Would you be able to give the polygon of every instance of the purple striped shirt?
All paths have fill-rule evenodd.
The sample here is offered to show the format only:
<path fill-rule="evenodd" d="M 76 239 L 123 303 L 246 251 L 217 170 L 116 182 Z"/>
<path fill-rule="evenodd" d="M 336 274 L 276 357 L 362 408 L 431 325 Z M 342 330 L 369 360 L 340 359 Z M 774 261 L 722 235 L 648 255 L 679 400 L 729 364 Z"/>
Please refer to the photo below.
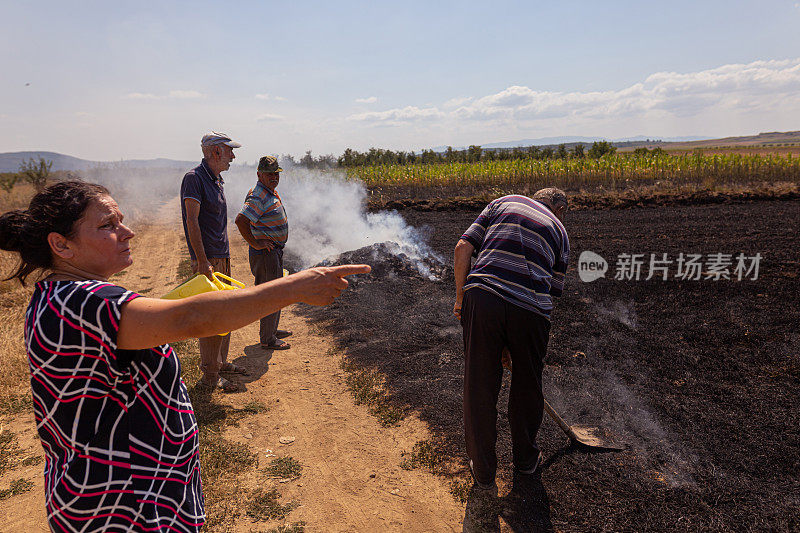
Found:
<path fill-rule="evenodd" d="M 519 195 L 510 195 L 491 201 L 461 238 L 473 244 L 477 258 L 468 276 L 464 289 L 477 288 L 491 292 L 511 303 L 549 318 L 553 307 L 552 296 L 561 296 L 569 255 L 569 240 L 564 226 L 544 203 Z"/>

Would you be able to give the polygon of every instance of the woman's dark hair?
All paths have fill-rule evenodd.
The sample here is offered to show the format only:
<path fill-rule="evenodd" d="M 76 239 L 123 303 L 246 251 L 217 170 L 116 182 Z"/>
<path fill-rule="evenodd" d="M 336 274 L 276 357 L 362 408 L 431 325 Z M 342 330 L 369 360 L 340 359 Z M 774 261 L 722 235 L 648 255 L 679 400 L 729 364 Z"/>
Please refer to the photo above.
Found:
<path fill-rule="evenodd" d="M 33 197 L 27 210 L 15 210 L 4 213 L 0 218 L 0 249 L 19 253 L 21 261 L 15 272 L 4 280 L 16 278 L 24 285 L 26 277 L 38 269 L 46 269 L 52 267 L 52 256 L 47 238 L 52 231 L 69 238 L 72 237 L 75 223 L 81 218 L 91 201 L 99 197 L 109 194 L 108 190 L 101 185 L 79 181 L 62 181 L 49 186 Z"/>

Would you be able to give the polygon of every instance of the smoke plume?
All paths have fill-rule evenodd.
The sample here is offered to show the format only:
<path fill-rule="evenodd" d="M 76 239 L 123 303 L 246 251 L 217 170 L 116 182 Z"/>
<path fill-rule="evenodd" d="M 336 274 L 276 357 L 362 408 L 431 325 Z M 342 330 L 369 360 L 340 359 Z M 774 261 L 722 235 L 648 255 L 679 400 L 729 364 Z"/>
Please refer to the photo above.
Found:
<path fill-rule="evenodd" d="M 424 234 L 406 223 L 402 216 L 396 212 L 368 213 L 365 209 L 366 190 L 361 183 L 347 180 L 340 171 L 320 171 L 284 165 L 280 183 L 276 189 L 284 204 L 289 224 L 289 239 L 285 248 L 287 262 L 295 268 L 306 268 L 327 259 L 332 259 L 342 253 L 378 243 L 391 242 L 397 244 L 391 248 L 398 254 L 403 253 L 413 261 L 434 257 L 441 261 L 426 244 Z M 226 174 L 226 194 L 228 205 L 229 217 L 234 218 L 241 207 L 248 191 L 255 185 L 257 179 L 255 169 L 241 169 Z"/>
<path fill-rule="evenodd" d="M 365 208 L 367 192 L 361 183 L 347 180 L 341 172 L 313 170 L 281 163 L 284 168 L 277 190 L 285 206 L 289 223 L 289 238 L 285 251 L 286 265 L 295 270 L 315 265 L 327 259 L 334 259 L 341 253 L 384 242 L 393 243 L 387 248 L 397 255 L 404 254 L 416 265 L 423 275 L 431 276 L 423 260 L 443 262 L 427 245 L 424 232 L 408 225 L 400 214 L 393 212 L 368 213 Z M 119 204 L 129 223 L 180 223 L 180 203 L 179 196 L 181 181 L 188 168 L 134 168 L 121 163 L 95 167 L 82 173 L 83 179 L 105 185 Z M 240 210 L 248 192 L 257 183 L 256 168 L 237 165 L 223 173 L 228 210 L 230 239 L 239 239 L 233 220 Z"/>

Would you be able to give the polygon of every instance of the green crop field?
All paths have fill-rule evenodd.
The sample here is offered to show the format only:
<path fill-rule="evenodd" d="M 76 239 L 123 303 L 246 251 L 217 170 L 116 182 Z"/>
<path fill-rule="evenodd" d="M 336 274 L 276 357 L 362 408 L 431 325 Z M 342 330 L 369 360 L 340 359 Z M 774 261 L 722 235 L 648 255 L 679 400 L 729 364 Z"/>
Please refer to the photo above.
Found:
<path fill-rule="evenodd" d="M 740 154 L 706 155 L 700 153 L 686 154 L 666 154 L 641 156 L 633 154 L 607 154 L 600 158 L 577 157 L 542 159 L 526 159 L 483 161 L 470 163 L 386 164 L 347 167 L 346 171 L 349 178 L 363 181 L 369 187 L 415 186 L 420 187 L 510 187 L 552 185 L 571 190 L 603 188 L 627 188 L 631 186 L 656 184 L 681 186 L 693 184 L 707 186 L 781 182 L 800 183 L 800 158 L 791 154 L 747 155 Z"/>

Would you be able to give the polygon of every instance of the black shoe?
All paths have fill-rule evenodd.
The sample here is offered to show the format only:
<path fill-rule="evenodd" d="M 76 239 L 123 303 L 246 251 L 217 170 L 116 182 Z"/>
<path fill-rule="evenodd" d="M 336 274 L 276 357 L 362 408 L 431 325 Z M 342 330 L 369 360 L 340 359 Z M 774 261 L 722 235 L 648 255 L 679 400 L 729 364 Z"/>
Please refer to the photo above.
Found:
<path fill-rule="evenodd" d="M 479 482 L 475 476 L 473 468 L 473 462 L 471 459 L 469 462 L 470 471 L 472 475 L 475 486 L 480 489 L 486 491 L 497 491 L 497 486 L 495 481 L 489 484 Z"/>
<path fill-rule="evenodd" d="M 533 467 L 526 469 L 517 469 L 518 473 L 526 475 L 532 475 L 536 473 L 539 469 L 541 465 L 543 457 L 541 450 L 538 455 L 537 459 Z"/>
<path fill-rule="evenodd" d="M 290 336 L 294 333 L 292 331 L 284 330 L 279 330 L 281 329 L 277 330 L 275 336 L 279 339 L 285 338 Z"/>

